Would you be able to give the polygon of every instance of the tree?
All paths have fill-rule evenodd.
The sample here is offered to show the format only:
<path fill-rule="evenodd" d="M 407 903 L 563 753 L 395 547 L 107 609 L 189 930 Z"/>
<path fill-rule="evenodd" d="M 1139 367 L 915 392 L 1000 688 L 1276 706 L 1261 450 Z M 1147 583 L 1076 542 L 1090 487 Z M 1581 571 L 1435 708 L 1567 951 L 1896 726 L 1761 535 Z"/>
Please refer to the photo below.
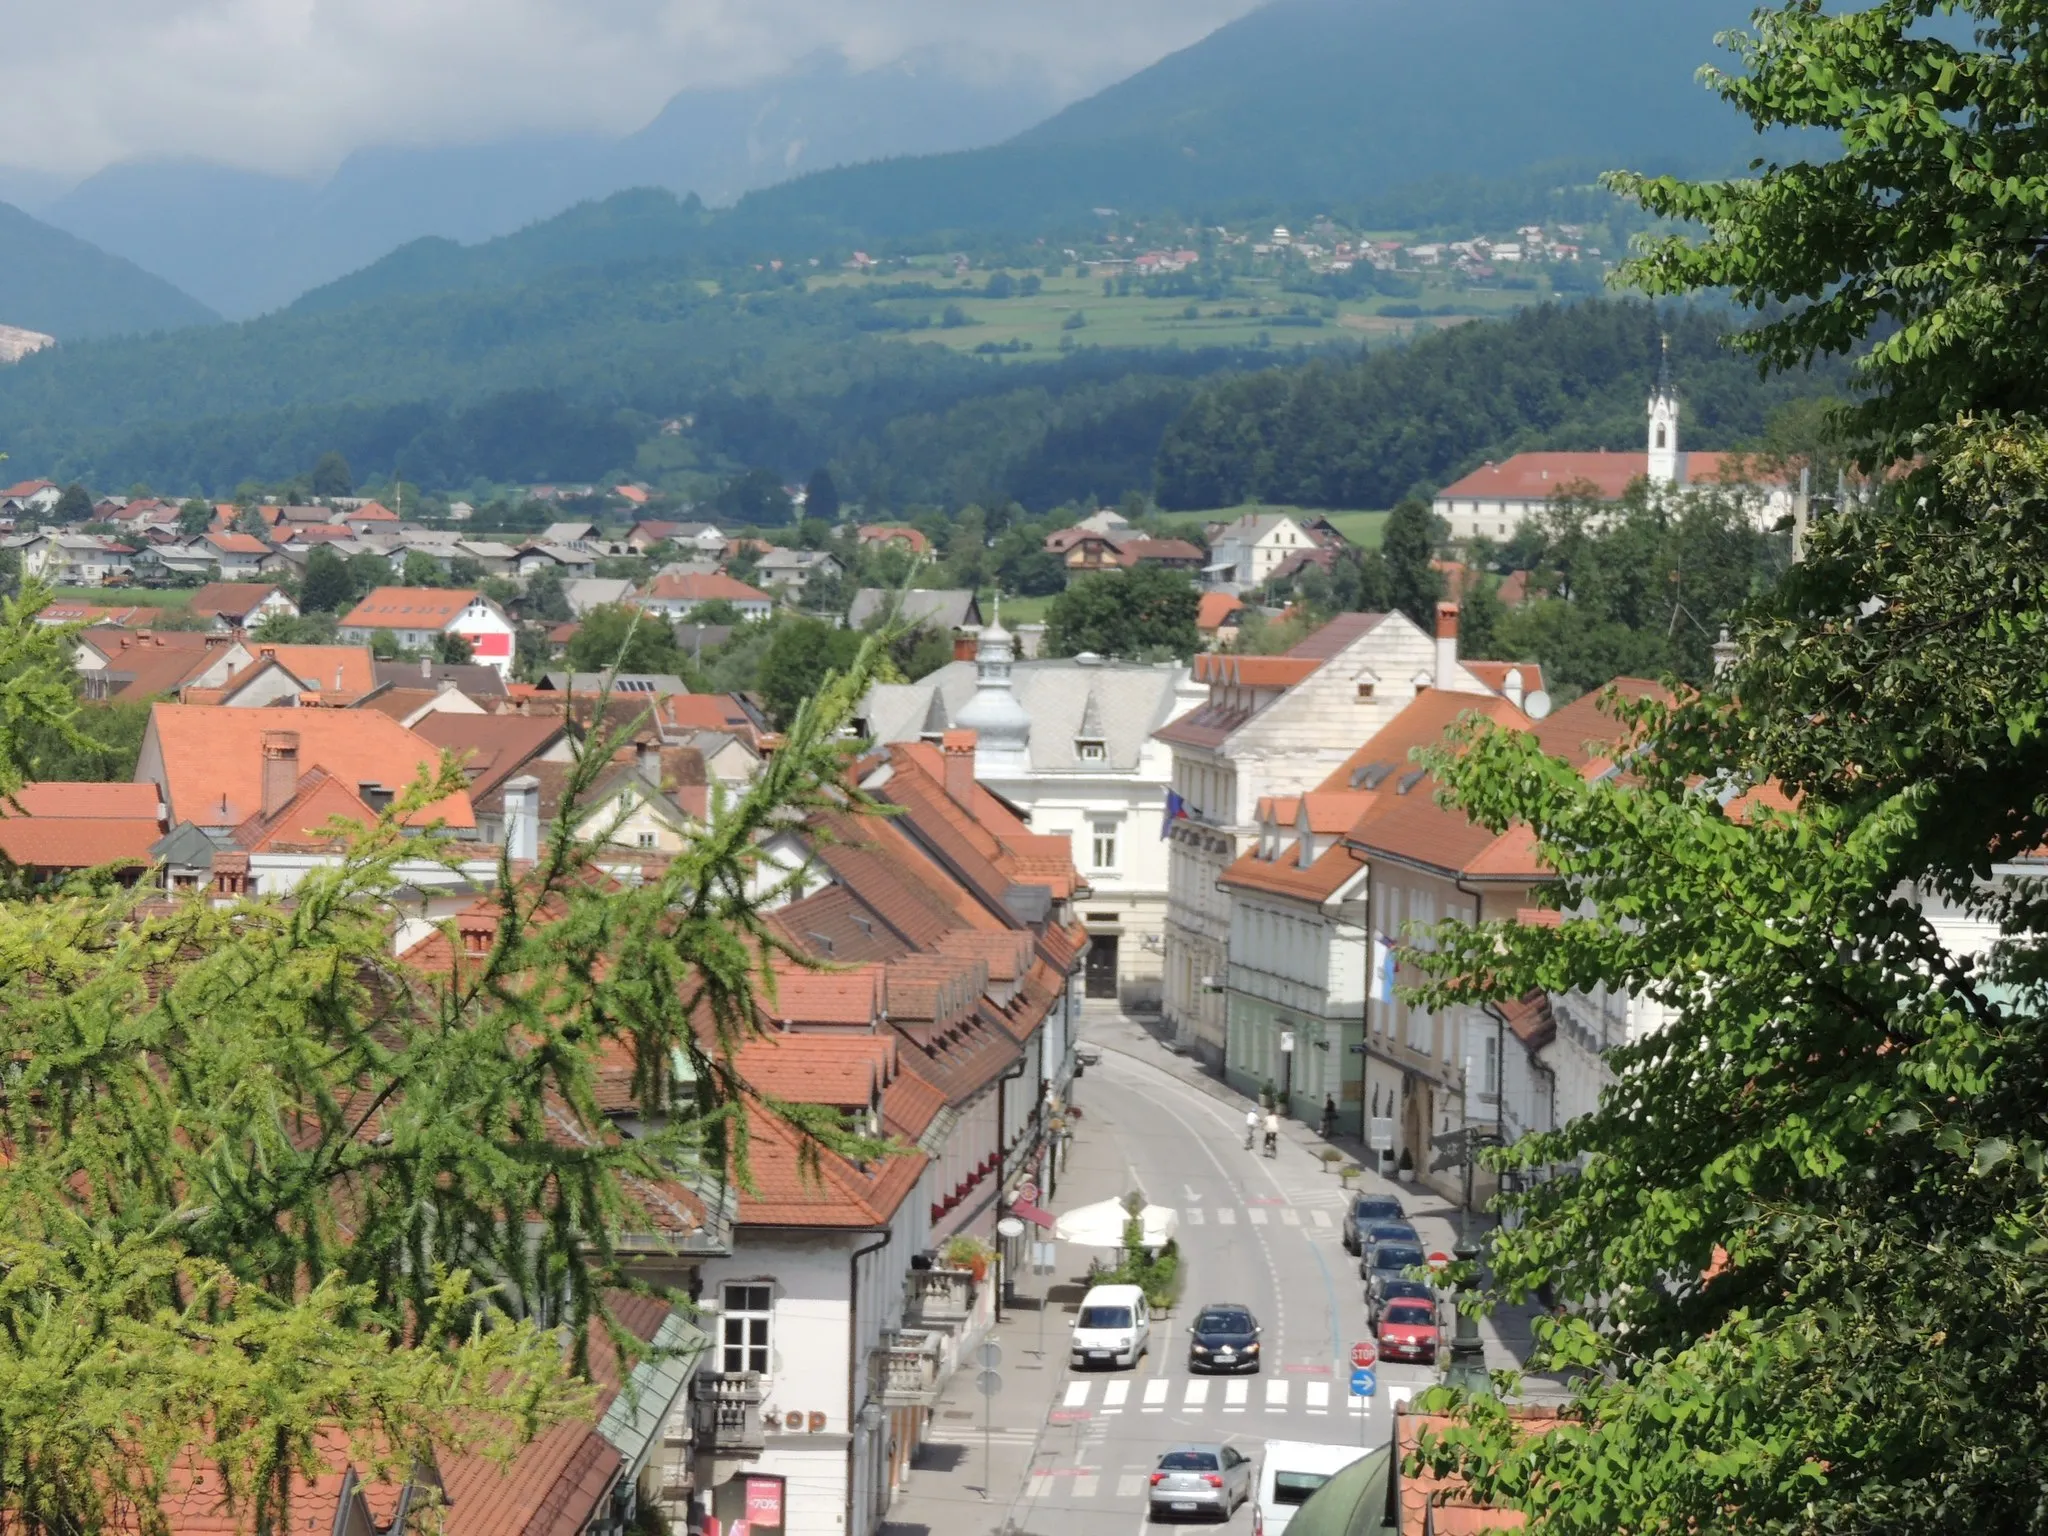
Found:
<path fill-rule="evenodd" d="M 841 511 L 841 502 L 839 492 L 830 470 L 822 466 L 813 471 L 807 484 L 804 510 L 806 518 L 819 520 L 829 525 L 838 523 Z"/>
<path fill-rule="evenodd" d="M 846 671 L 860 651 L 864 638 L 857 633 L 810 617 L 796 616 L 777 622 L 760 663 L 755 686 L 772 719 L 779 725 L 794 718 L 806 699 L 822 690 L 829 675 Z"/>
<path fill-rule="evenodd" d="M 195 538 L 207 531 L 212 525 L 215 515 L 214 506 L 201 498 L 192 498 L 181 504 L 177 520 L 178 533 L 188 538 Z"/>
<path fill-rule="evenodd" d="M 573 617 L 558 570 L 543 567 L 527 579 L 521 603 L 522 612 L 529 619 L 552 623 L 566 622 Z"/>
<path fill-rule="evenodd" d="M 338 613 L 351 606 L 358 595 L 355 591 L 347 564 L 341 556 L 324 545 L 316 545 L 308 555 L 299 598 L 299 606 L 303 612 Z"/>
<path fill-rule="evenodd" d="M 434 558 L 421 550 L 413 549 L 405 554 L 398 584 L 409 587 L 442 587 L 448 585 L 448 573 Z"/>
<path fill-rule="evenodd" d="M 2041 1530 L 2048 1459 L 2048 1381 L 2035 1340 L 2048 1326 L 2044 1053 L 2048 1053 L 2048 906 L 2004 861 L 2048 840 L 2048 718 L 2038 706 L 2048 595 L 2048 428 L 2008 408 L 2036 404 L 2042 274 L 2029 261 L 2045 187 L 2029 172 L 2040 106 L 2037 6 L 1897 0 L 1831 13 L 1802 0 L 1766 13 L 1739 47 L 1748 75 L 1718 83 L 1758 124 L 1839 130 L 1843 155 L 1824 164 L 1765 165 L 1750 182 L 1698 185 L 1620 177 L 1655 212 L 1701 219 L 1708 233 L 1656 246 L 1636 271 L 1673 292 L 1726 283 L 1765 318 L 1741 343 L 1776 368 L 1875 339 L 1848 427 L 1881 475 L 1841 507 L 1817 507 L 1804 558 L 1738 615 L 1734 669 L 1699 695 L 1631 712 L 1628 772 L 1591 781 L 1515 732 L 1484 733 L 1438 768 L 1449 795 L 1490 828 L 1526 823 L 1557 874 L 1561 926 L 1439 927 L 1417 1000 L 1433 1007 L 1599 986 L 1644 993 L 1668 1011 L 1661 1030 L 1609 1054 L 1617 1079 L 1595 1114 L 1497 1156 L 1537 1178 L 1510 1196 L 1489 1259 L 1501 1295 L 1555 1297 L 1566 1316 L 1540 1324 L 1536 1366 L 1579 1372 L 1568 1425 L 1527 1439 L 1485 1398 L 1427 1459 L 1461 1464 L 1484 1496 L 1531 1511 L 1537 1530 Z M 1999 933 L 1997 944 L 1966 957 L 1928 915 L 1936 901 Z M 1974 48 L 1926 19 L 1948 9 L 1978 21 Z"/>
<path fill-rule="evenodd" d="M 91 496 L 84 486 L 75 481 L 63 488 L 52 511 L 52 519 L 58 523 L 75 525 L 91 521 L 93 504 Z"/>
<path fill-rule="evenodd" d="M 1410 496 L 1396 505 L 1385 524 L 1380 551 L 1386 565 L 1389 602 L 1429 634 L 1434 634 L 1435 606 L 1444 593 L 1442 574 L 1431 565 L 1435 555 L 1436 519 L 1427 502 Z"/>
<path fill-rule="evenodd" d="M 1046 649 L 1054 656 L 1070 656 L 1087 652 L 1130 659 L 1167 655 L 1186 659 L 1202 647 L 1195 623 L 1200 593 L 1184 574 L 1152 565 L 1140 565 L 1128 571 L 1096 573 L 1076 578 L 1047 609 Z"/>
<path fill-rule="evenodd" d="M 471 643 L 465 636 L 449 631 L 443 631 L 436 636 L 434 647 L 434 660 L 449 665 L 465 665 L 474 661 L 474 651 Z"/>
<path fill-rule="evenodd" d="M 353 475 L 347 460 L 340 452 L 331 450 L 323 454 L 316 462 L 309 477 L 310 492 L 315 497 L 347 497 L 352 495 L 354 487 Z"/>
<path fill-rule="evenodd" d="M 394 631 L 383 626 L 372 630 L 368 645 L 375 659 L 382 660 L 395 660 L 402 656 L 403 650 Z"/>
<path fill-rule="evenodd" d="M 602 673 L 616 668 L 622 672 L 679 673 L 684 659 L 675 642 L 673 630 L 665 618 L 643 609 L 611 604 L 592 607 L 584 615 L 565 655 L 569 666 L 574 671 Z"/>
<path fill-rule="evenodd" d="M 393 584 L 393 572 L 386 556 L 368 551 L 349 556 L 346 562 L 353 598 L 359 599 L 380 586 Z"/>

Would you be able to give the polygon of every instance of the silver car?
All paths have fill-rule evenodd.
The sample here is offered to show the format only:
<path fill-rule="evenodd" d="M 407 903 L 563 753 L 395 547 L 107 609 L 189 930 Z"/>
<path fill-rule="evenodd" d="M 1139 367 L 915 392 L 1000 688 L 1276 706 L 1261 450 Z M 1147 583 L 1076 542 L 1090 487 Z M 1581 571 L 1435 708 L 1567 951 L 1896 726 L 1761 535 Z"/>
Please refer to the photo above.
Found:
<path fill-rule="evenodd" d="M 1179 1516 L 1210 1515 L 1225 1521 L 1252 1496 L 1252 1463 L 1233 1447 L 1219 1442 L 1176 1445 L 1161 1456 L 1150 1478 L 1149 1515 L 1155 1521 Z"/>

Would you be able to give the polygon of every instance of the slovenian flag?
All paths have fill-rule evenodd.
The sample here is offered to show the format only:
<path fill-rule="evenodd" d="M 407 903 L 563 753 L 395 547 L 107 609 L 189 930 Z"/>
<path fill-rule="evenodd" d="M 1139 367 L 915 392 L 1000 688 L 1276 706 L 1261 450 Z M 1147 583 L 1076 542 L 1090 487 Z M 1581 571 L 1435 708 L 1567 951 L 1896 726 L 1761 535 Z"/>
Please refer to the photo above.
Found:
<path fill-rule="evenodd" d="M 1187 803 L 1178 793 L 1170 790 L 1166 800 L 1165 811 L 1160 835 L 1162 840 L 1169 837 L 1174 822 L 1188 817 L 1190 813 Z"/>
<path fill-rule="evenodd" d="M 1372 941 L 1372 967 L 1369 996 L 1372 1001 L 1390 1002 L 1394 1000 L 1395 984 L 1395 953 L 1393 945 L 1384 936 L 1375 934 Z"/>

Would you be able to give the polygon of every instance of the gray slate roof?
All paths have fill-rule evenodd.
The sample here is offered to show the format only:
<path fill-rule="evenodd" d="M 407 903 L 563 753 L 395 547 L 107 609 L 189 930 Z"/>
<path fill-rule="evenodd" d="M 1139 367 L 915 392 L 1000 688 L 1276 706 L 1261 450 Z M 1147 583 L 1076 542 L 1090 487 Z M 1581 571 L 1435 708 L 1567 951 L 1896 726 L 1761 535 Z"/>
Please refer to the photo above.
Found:
<path fill-rule="evenodd" d="M 1031 721 L 1029 760 L 1034 771 L 1131 772 L 1137 769 L 1145 743 L 1176 711 L 1175 686 L 1183 670 L 1177 666 L 1111 662 L 1089 664 L 1065 659 L 1015 662 L 1012 689 Z M 880 743 L 914 741 L 951 727 L 976 689 L 976 668 L 973 662 L 955 661 L 913 684 L 880 684 L 871 689 L 864 711 L 873 739 Z M 1106 762 L 1082 763 L 1074 749 L 1077 737 L 1104 741 Z"/>
<path fill-rule="evenodd" d="M 979 628 L 983 623 L 975 592 L 968 589 L 913 589 L 902 594 L 902 617 L 911 625 L 942 629 Z M 898 595 L 893 589 L 864 588 L 859 590 L 850 607 L 847 624 L 854 629 L 864 628 L 871 619 L 887 610 Z"/>

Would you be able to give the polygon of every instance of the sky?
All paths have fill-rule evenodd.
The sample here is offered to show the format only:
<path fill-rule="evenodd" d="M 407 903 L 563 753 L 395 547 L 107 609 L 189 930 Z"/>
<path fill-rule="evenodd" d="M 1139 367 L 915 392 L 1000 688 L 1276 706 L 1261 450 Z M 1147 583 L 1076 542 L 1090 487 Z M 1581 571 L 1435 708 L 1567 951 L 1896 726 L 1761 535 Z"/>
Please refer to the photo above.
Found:
<path fill-rule="evenodd" d="M 1251 0 L 659 0 L 32 0 L 0 7 L 0 52 L 12 61 L 0 165 L 69 180 L 126 159 L 194 159 L 283 174 L 322 175 L 360 146 L 482 142 L 533 132 L 628 133 L 646 124 L 675 92 L 694 86 L 754 84 L 821 53 L 842 55 L 855 68 L 877 67 L 909 54 L 934 54 L 963 74 L 1035 73 L 1069 99 L 1135 71 L 1253 7 Z"/>

